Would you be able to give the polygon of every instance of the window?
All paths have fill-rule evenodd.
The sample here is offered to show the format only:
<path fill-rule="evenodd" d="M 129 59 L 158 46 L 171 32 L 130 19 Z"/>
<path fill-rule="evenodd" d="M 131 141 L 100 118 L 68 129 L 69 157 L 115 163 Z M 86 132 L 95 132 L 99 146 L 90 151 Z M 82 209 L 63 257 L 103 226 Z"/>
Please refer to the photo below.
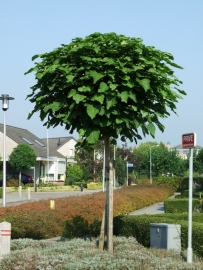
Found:
<path fill-rule="evenodd" d="M 70 156 L 74 156 L 73 148 L 72 150 L 71 148 L 69 154 L 70 152 Z"/>
<path fill-rule="evenodd" d="M 34 144 L 27 139 L 23 137 L 20 138 L 29 144 L 29 145 L 33 145 Z"/>
<path fill-rule="evenodd" d="M 34 140 L 36 143 L 43 147 L 44 147 L 46 146 L 37 140 Z"/>

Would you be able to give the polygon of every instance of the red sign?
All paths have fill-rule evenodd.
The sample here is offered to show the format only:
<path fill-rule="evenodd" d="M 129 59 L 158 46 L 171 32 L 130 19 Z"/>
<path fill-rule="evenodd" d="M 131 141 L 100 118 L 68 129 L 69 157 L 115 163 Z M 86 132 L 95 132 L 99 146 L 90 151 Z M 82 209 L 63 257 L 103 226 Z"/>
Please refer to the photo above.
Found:
<path fill-rule="evenodd" d="M 182 148 L 192 148 L 196 146 L 196 133 L 190 133 L 188 134 L 183 134 L 182 137 Z"/>

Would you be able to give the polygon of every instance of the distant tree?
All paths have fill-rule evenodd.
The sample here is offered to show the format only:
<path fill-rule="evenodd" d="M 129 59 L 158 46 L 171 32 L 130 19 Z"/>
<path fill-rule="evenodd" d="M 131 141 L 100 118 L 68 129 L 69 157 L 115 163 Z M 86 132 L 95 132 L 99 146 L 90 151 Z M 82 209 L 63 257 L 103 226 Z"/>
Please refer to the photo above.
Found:
<path fill-rule="evenodd" d="M 68 177 L 70 181 L 72 177 L 74 181 L 77 182 L 82 180 L 83 172 L 83 171 L 79 165 L 74 164 L 72 165 L 67 166 L 66 175 L 67 179 Z"/>
<path fill-rule="evenodd" d="M 117 159 L 116 157 L 116 164 L 115 169 L 116 173 L 116 177 L 118 181 L 119 185 L 124 185 L 126 181 L 125 182 L 126 176 L 126 161 L 123 160 L 121 156 L 120 155 Z"/>
<path fill-rule="evenodd" d="M 193 167 L 195 172 L 199 172 L 198 173 L 200 176 L 203 172 L 203 149 L 201 149 L 197 154 L 197 150 L 195 149 L 194 148 L 193 155 Z M 189 166 L 189 162 L 186 163 L 188 163 L 188 168 Z M 189 157 L 188 160 L 189 161 Z"/>
<path fill-rule="evenodd" d="M 36 158 L 37 156 L 34 150 L 29 145 L 25 144 L 19 144 L 16 148 L 15 147 L 9 157 L 9 163 L 15 170 L 19 172 L 19 185 L 21 185 L 21 173 L 22 169 L 28 169 L 36 165 Z"/>
<path fill-rule="evenodd" d="M 169 116 L 169 110 L 176 112 L 176 104 L 185 92 L 178 87 L 182 83 L 174 74 L 174 68 L 182 68 L 173 62 L 173 56 L 169 53 L 160 51 L 151 46 L 145 46 L 140 38 L 131 38 L 113 33 L 102 34 L 95 33 L 84 38 L 75 38 L 69 45 L 64 45 L 50 52 L 33 56 L 32 60 L 41 59 L 38 63 L 25 74 L 32 72 L 36 73 L 36 84 L 31 87 L 32 93 L 26 97 L 35 105 L 28 118 L 38 111 L 42 121 L 46 120 L 44 125 L 51 126 L 63 125 L 72 133 L 75 129 L 83 139 L 83 146 L 86 143 L 93 144 L 98 140 L 104 141 L 106 166 L 109 177 L 107 193 L 107 244 L 109 253 L 113 253 L 113 177 L 112 162 L 109 158 L 110 138 L 115 142 L 120 136 L 123 142 L 127 138 L 131 141 L 141 139 L 141 131 L 144 135 L 151 134 L 154 138 L 156 125 L 163 132 L 164 127 L 160 120 Z"/>

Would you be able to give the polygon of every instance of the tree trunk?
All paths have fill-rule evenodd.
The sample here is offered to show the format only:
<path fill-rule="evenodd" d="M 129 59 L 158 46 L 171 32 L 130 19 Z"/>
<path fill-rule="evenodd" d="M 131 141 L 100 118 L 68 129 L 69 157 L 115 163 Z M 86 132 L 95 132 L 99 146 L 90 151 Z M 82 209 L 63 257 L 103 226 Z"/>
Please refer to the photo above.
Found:
<path fill-rule="evenodd" d="M 107 181 L 106 198 L 107 224 L 107 248 L 109 253 L 113 253 L 113 163 L 110 159 L 110 154 L 109 137 L 104 137 L 105 151 L 105 165 L 107 173 Z"/>

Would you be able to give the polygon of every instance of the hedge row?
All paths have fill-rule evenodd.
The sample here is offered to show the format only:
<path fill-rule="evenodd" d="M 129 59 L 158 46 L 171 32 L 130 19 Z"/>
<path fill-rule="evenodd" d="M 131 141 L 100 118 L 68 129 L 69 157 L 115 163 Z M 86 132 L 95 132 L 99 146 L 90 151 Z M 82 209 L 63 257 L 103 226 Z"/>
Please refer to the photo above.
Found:
<path fill-rule="evenodd" d="M 189 205 L 188 199 L 184 198 L 180 199 L 169 199 L 164 201 L 164 207 L 165 213 L 188 213 L 188 203 Z M 198 199 L 193 199 L 192 201 L 193 211 L 199 211 L 201 212 L 202 205 L 200 200 Z"/>
<path fill-rule="evenodd" d="M 173 187 L 176 191 L 178 191 L 182 192 L 189 189 L 189 178 L 187 177 L 178 177 L 176 176 L 172 177 L 168 177 L 162 176 L 160 177 L 153 177 L 153 184 L 156 185 L 162 184 L 166 184 Z M 195 190 L 199 190 L 203 191 L 203 177 L 193 177 L 193 189 Z"/>
<path fill-rule="evenodd" d="M 139 243 L 146 247 L 150 247 L 150 230 L 149 223 L 158 223 L 181 224 L 181 246 L 182 250 L 186 250 L 188 243 L 188 214 L 160 214 L 158 215 L 148 215 L 130 216 L 132 215 L 114 217 L 114 235 L 128 237 L 132 236 L 136 238 Z M 192 237 L 192 244 L 194 253 L 199 256 L 203 257 L 203 247 L 202 249 L 203 241 L 203 214 L 193 214 Z"/>
<path fill-rule="evenodd" d="M 35 202 L 24 203 L 20 205 L 0 208 L 0 222 L 6 221 L 11 223 L 12 230 L 11 235 L 12 239 L 24 238 L 45 239 L 61 236 L 65 225 L 66 220 L 71 220 L 76 216 L 80 216 L 86 220 L 91 227 L 91 231 L 94 233 L 93 236 L 98 236 L 98 232 L 102 218 L 106 197 L 106 192 L 97 192 L 89 195 L 75 196 L 55 199 L 55 209 L 50 209 L 50 200 L 43 200 Z M 113 214 L 114 216 L 123 214 L 127 214 L 137 209 L 139 209 L 157 202 L 163 201 L 171 195 L 173 194 L 173 189 L 166 186 L 149 186 L 129 186 L 114 190 L 114 209 Z"/>

